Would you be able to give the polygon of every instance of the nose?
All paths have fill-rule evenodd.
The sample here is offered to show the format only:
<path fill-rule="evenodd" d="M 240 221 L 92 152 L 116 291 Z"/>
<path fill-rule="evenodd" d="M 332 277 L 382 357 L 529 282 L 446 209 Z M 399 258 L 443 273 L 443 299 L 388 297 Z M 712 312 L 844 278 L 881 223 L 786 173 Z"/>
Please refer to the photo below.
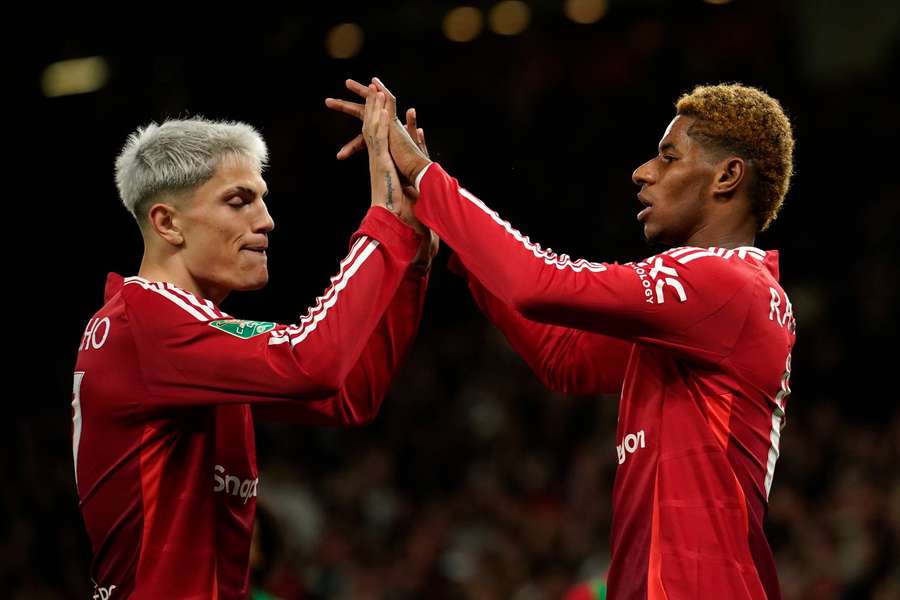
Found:
<path fill-rule="evenodd" d="M 632 175 L 632 181 L 639 186 L 644 186 L 655 182 L 655 176 L 652 167 L 653 159 L 652 159 L 645 162 L 634 171 Z"/>
<path fill-rule="evenodd" d="M 257 224 L 254 230 L 261 233 L 267 233 L 273 230 L 275 225 L 274 221 L 270 214 L 264 201 L 260 200 L 260 214 L 257 220 Z"/>

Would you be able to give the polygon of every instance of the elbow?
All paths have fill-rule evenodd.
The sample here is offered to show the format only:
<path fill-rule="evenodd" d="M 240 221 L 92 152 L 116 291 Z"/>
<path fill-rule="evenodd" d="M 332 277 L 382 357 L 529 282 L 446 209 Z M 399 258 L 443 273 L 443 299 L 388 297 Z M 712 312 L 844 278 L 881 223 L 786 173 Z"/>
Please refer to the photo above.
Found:
<path fill-rule="evenodd" d="M 319 398 L 335 396 L 340 392 L 343 382 L 338 376 L 338 373 L 328 370 L 310 374 L 299 379 L 292 395 L 298 399 L 311 398 Z"/>
<path fill-rule="evenodd" d="M 557 374 L 553 368 L 543 364 L 542 369 L 534 371 L 546 389 L 556 393 L 568 394 L 571 393 L 571 387 L 568 382 Z"/>
<path fill-rule="evenodd" d="M 508 293 L 508 301 L 511 307 L 516 311 L 526 316 L 536 308 L 539 304 L 533 293 L 532 294 L 529 289 L 515 288 Z"/>
<path fill-rule="evenodd" d="M 341 405 L 342 423 L 344 427 L 360 428 L 368 425 L 374 421 L 378 413 L 380 402 L 371 403 L 365 406 L 356 406 L 345 398 Z"/>
<path fill-rule="evenodd" d="M 346 427 L 353 428 L 361 428 L 370 424 L 374 421 L 376 414 L 372 413 L 373 414 L 358 415 L 354 415 L 347 419 L 344 424 Z"/>
<path fill-rule="evenodd" d="M 307 364 L 303 370 L 304 376 L 297 380 L 301 389 L 298 396 L 305 397 L 323 398 L 339 395 L 344 385 L 344 381 L 347 377 L 347 372 L 340 368 L 339 361 L 324 363 L 316 360 L 313 364 Z"/>
<path fill-rule="evenodd" d="M 547 303 L 531 294 L 516 294 L 512 297 L 511 304 L 515 311 L 531 321 L 542 322 L 542 318 L 546 316 L 548 312 L 548 308 Z"/>

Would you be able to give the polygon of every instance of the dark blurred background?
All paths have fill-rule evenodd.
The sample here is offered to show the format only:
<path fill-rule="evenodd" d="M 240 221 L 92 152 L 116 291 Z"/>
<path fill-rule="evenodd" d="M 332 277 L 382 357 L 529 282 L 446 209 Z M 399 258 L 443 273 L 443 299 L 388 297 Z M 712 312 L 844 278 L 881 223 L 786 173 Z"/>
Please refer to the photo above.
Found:
<path fill-rule="evenodd" d="M 9 275 L 16 319 L 26 316 L 28 326 L 8 323 L 14 360 L 7 387 L 12 446 L 1 454 L 0 595 L 15 598 L 88 598 L 90 549 L 77 507 L 72 470 L 69 405 L 76 348 L 87 320 L 101 306 L 105 273 L 136 274 L 142 250 L 138 229 L 117 198 L 112 161 L 137 125 L 185 115 L 242 120 L 258 127 L 270 145 L 269 207 L 276 221 L 269 254 L 271 281 L 266 290 L 229 297 L 224 310 L 243 318 L 294 322 L 325 287 L 369 201 L 366 161 L 361 155 L 341 164 L 333 154 L 359 130 L 359 123 L 324 108 L 324 96 L 344 96 L 343 79 L 380 76 L 399 97 L 401 109 L 416 106 L 434 158 L 532 239 L 569 255 L 607 261 L 629 261 L 652 253 L 642 241 L 631 171 L 654 154 L 678 96 L 698 84 L 737 81 L 761 87 L 780 100 L 794 122 L 797 171 L 782 214 L 756 246 L 781 250 L 782 281 L 793 302 L 799 326 L 785 432 L 766 524 L 786 598 L 900 598 L 900 424 L 896 391 L 898 156 L 900 137 L 900 4 L 892 0 L 709 1 L 693 0 L 530 0 L 523 2 L 458 2 L 296 3 L 292 11 L 252 5 L 163 8 L 132 18 L 82 7 L 7 19 L 4 44 L 11 42 L 6 81 L 16 151 L 5 199 L 13 205 L 13 256 L 23 256 Z M 358 431 L 258 425 L 264 540 L 254 566 L 258 586 L 285 598 L 449 598 L 537 600 L 561 597 L 577 583 L 602 575 L 607 565 L 617 397 L 566 397 L 547 392 L 474 306 L 462 282 L 443 268 L 449 251 L 443 248 L 433 272 L 424 321 L 410 357 L 375 423 Z"/>

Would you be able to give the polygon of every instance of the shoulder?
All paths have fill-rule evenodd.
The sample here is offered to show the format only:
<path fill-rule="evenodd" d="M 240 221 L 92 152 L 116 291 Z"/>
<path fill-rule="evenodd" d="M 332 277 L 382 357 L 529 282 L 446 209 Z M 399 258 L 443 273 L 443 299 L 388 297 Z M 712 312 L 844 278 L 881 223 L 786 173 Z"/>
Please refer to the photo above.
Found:
<path fill-rule="evenodd" d="M 640 278 L 648 298 L 656 297 L 661 304 L 665 296 L 664 292 L 673 291 L 682 303 L 693 297 L 718 298 L 730 298 L 753 282 L 759 273 L 766 254 L 761 250 L 745 248 L 728 249 L 714 248 L 681 247 L 670 249 L 637 262 L 626 263 Z"/>
<path fill-rule="evenodd" d="M 228 319 L 231 317 L 219 309 L 209 300 L 203 299 L 172 284 L 164 282 L 154 282 L 138 277 L 129 277 L 124 280 L 121 295 L 129 310 L 138 313 L 145 320 L 156 321 L 205 323 L 221 319 Z"/>
<path fill-rule="evenodd" d="M 672 248 L 646 260 L 651 261 L 659 261 L 663 264 L 675 269 L 683 276 L 719 278 L 730 282 L 753 279 L 763 269 L 767 256 L 767 252 L 754 247 L 742 247 L 730 249 L 722 248 L 703 248 L 686 246 L 686 247 Z"/>

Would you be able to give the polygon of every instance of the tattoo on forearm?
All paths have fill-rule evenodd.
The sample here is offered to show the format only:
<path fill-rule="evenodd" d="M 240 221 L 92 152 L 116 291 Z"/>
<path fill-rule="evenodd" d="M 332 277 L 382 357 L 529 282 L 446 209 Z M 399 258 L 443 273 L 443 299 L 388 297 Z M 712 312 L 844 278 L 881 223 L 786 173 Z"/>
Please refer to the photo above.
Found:
<path fill-rule="evenodd" d="M 393 211 L 393 188 L 392 181 L 391 177 L 389 173 L 385 173 L 386 186 L 387 190 L 386 206 L 389 210 Z"/>

